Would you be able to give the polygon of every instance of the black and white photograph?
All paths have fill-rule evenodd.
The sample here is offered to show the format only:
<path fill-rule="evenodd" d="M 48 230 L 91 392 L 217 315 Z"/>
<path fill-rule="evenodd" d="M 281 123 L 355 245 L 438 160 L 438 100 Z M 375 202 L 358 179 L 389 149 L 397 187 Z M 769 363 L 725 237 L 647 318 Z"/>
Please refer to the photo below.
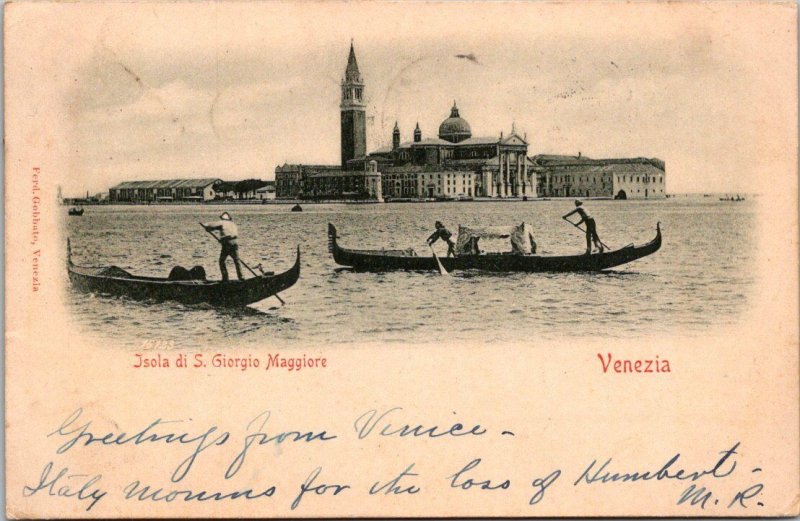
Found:
<path fill-rule="evenodd" d="M 770 83 L 743 76 L 730 46 L 704 47 L 698 35 L 675 39 L 613 38 L 593 32 L 531 35 L 525 26 L 511 27 L 504 41 L 422 28 L 409 40 L 363 26 L 325 31 L 301 45 L 247 31 L 229 36 L 209 54 L 140 46 L 126 60 L 101 48 L 81 67 L 73 89 L 74 131 L 69 175 L 60 189 L 65 236 L 70 240 L 69 298 L 76 320 L 95 333 L 139 339 L 151 335 L 188 344 L 209 338 L 258 343 L 266 334 L 275 342 L 500 342 L 536 337 L 649 335 L 680 330 L 702 332 L 736 323 L 749 298 L 754 269 L 752 247 L 760 181 L 750 174 L 769 167 L 769 157 L 753 149 L 746 133 L 697 145 L 698 137 L 760 117 L 747 106 L 731 107 L 718 90 L 730 84 L 768 105 Z"/>

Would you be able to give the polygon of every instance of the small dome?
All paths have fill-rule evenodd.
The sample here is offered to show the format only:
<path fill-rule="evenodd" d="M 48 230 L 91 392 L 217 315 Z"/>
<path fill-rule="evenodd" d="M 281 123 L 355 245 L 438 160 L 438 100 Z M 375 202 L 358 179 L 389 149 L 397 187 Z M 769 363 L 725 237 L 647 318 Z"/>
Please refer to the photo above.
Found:
<path fill-rule="evenodd" d="M 455 102 L 451 110 L 450 117 L 444 120 L 439 127 L 439 138 L 451 142 L 456 143 L 471 137 L 471 128 L 467 121 L 459 116 L 459 112 Z"/>

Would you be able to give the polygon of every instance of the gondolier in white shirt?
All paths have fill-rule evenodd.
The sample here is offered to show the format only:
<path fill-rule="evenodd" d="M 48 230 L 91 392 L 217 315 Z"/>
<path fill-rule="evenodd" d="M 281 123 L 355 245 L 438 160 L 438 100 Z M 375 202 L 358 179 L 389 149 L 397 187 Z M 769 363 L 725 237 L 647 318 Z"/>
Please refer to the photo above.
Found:
<path fill-rule="evenodd" d="M 238 236 L 238 229 L 232 218 L 227 212 L 223 212 L 220 216 L 220 221 L 202 225 L 208 232 L 219 231 L 219 240 L 222 246 L 219 259 L 219 265 L 223 281 L 229 280 L 226 264 L 226 260 L 229 255 L 232 258 L 234 263 L 238 279 L 244 280 L 242 273 L 240 259 L 239 259 L 237 238 Z"/>
<path fill-rule="evenodd" d="M 575 204 L 576 208 L 562 217 L 566 220 L 572 215 L 576 213 L 581 217 L 581 220 L 576 223 L 571 223 L 577 227 L 583 222 L 585 225 L 585 232 L 587 248 L 586 254 L 591 254 L 592 250 L 592 243 L 596 246 L 601 254 L 604 250 L 603 243 L 601 242 L 596 229 L 596 224 L 594 220 L 582 206 L 583 202 L 579 200 L 575 200 Z"/>

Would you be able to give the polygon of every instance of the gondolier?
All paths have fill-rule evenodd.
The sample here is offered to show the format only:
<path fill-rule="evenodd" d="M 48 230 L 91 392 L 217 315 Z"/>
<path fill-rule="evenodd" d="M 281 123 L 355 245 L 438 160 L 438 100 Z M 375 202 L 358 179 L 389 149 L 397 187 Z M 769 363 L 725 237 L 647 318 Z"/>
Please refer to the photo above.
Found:
<path fill-rule="evenodd" d="M 452 239 L 452 234 L 440 221 L 435 221 L 435 226 L 436 230 L 427 240 L 428 245 L 430 246 L 439 239 L 441 239 L 448 244 L 448 248 L 447 257 L 455 256 L 455 244 Z"/>
<path fill-rule="evenodd" d="M 587 247 L 586 254 L 591 254 L 592 250 L 592 243 L 596 246 L 601 254 L 604 250 L 603 245 L 597 233 L 595 221 L 582 206 L 583 202 L 579 200 L 575 200 L 575 204 L 576 208 L 562 217 L 563 219 L 567 220 L 572 215 L 576 213 L 581 217 L 581 220 L 576 223 L 571 223 L 577 227 L 583 222 L 585 225 L 585 231 Z"/>
<path fill-rule="evenodd" d="M 238 250 L 238 245 L 237 241 L 238 235 L 238 229 L 232 218 L 227 212 L 223 212 L 220 216 L 220 221 L 202 225 L 208 232 L 219 231 L 219 240 L 222 247 L 219 259 L 219 265 L 223 281 L 224 282 L 229 280 L 226 264 L 226 260 L 229 256 L 233 259 L 238 279 L 244 280 L 242 273 Z"/>

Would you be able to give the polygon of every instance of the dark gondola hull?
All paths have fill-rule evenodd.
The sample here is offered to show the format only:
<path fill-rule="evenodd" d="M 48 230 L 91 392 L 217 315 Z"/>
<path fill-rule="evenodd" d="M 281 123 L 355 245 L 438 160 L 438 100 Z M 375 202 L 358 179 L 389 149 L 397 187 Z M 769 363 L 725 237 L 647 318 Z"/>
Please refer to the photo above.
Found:
<path fill-rule="evenodd" d="M 240 307 L 255 303 L 289 288 L 297 282 L 300 272 L 300 251 L 298 246 L 295 265 L 285 272 L 275 275 L 254 277 L 243 281 L 234 280 L 229 282 L 213 281 L 172 281 L 161 278 L 130 276 L 107 276 L 101 274 L 102 269 L 76 266 L 69 261 L 68 273 L 72 286 L 77 290 L 105 295 L 122 296 L 137 300 L 172 301 L 188 304 L 207 304 L 219 307 Z"/>
<path fill-rule="evenodd" d="M 559 256 L 499 254 L 465 255 L 454 257 L 438 257 L 447 271 L 472 269 L 496 272 L 565 272 L 600 271 L 631 262 L 656 252 L 661 246 L 661 226 L 657 224 L 656 237 L 648 243 L 641 246 L 630 245 L 623 248 L 602 253 Z M 343 248 L 338 245 L 336 228 L 330 223 L 328 230 L 329 242 L 329 250 L 332 254 L 336 263 L 356 270 L 371 271 L 409 270 L 430 271 L 438 271 L 436 259 L 432 257 L 411 256 L 397 250 L 354 250 Z"/>

